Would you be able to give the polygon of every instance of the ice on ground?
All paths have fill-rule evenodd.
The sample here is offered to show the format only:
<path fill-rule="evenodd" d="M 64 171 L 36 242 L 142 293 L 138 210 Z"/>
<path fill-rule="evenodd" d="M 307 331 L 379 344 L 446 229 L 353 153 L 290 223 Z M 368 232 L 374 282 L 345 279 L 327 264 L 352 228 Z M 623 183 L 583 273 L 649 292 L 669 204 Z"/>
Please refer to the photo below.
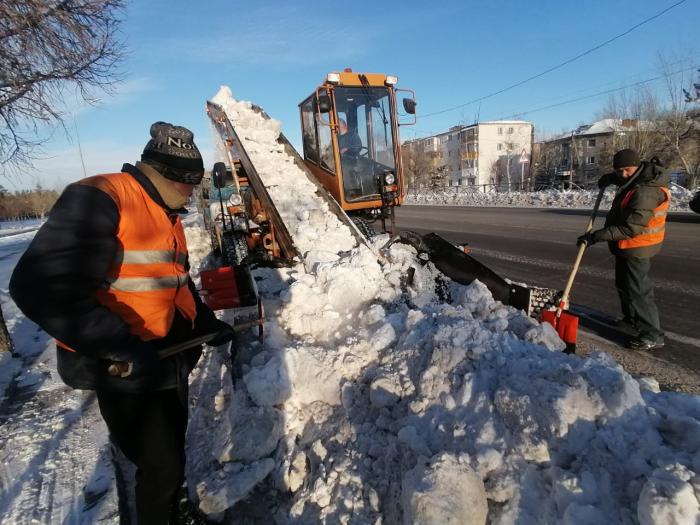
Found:
<path fill-rule="evenodd" d="M 300 188 L 296 176 L 285 177 L 287 162 L 277 147 L 278 124 L 261 120 L 248 103 L 234 101 L 225 87 L 216 96 L 256 157 L 265 184 L 276 192 L 275 199 L 295 195 L 284 213 L 296 223 L 290 231 L 306 257 L 291 269 L 255 269 L 267 312 L 265 344 L 240 342 L 234 359 L 218 354 L 202 362 L 193 377 L 193 385 L 203 385 L 193 398 L 188 479 L 196 483 L 203 509 L 219 519 L 235 521 L 236 511 L 225 510 L 248 497 L 267 505 L 268 518 L 275 523 L 427 523 L 462 522 L 468 509 L 475 522 L 508 523 L 690 523 L 697 519 L 698 495 L 700 398 L 681 394 L 657 392 L 634 379 L 604 353 L 585 359 L 560 353 L 563 344 L 551 329 L 494 300 L 484 285 L 477 281 L 466 287 L 447 281 L 447 299 L 435 284 L 440 272 L 417 257 L 414 249 L 399 243 L 380 251 L 387 238 L 378 238 L 374 247 L 354 246 L 346 235 L 322 236 L 317 223 L 298 212 L 316 187 Z M 260 429 L 275 428 L 273 415 L 262 424 L 231 428 L 238 415 L 272 409 L 281 414 L 282 430 L 276 448 L 266 457 L 237 453 L 237 442 L 247 451 L 252 443 L 265 441 Z M 451 484 L 473 487 L 465 492 L 446 492 Z M 409 285 L 405 277 L 411 267 L 416 274 Z M 252 497 L 248 491 L 263 478 Z"/>

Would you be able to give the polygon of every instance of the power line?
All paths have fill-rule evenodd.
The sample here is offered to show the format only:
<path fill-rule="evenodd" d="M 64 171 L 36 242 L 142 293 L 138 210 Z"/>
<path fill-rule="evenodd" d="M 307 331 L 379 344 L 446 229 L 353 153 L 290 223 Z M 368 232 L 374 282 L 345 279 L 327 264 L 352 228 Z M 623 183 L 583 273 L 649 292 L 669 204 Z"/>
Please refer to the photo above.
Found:
<path fill-rule="evenodd" d="M 615 92 L 658 80 L 664 78 L 669 75 L 674 75 L 693 70 L 698 67 L 697 65 L 691 67 L 674 71 L 670 73 L 667 73 L 641 81 L 630 84 L 620 87 L 603 91 L 588 95 L 567 100 L 562 102 L 556 103 L 526 111 L 510 114 L 512 115 L 500 118 L 503 120 L 513 119 L 519 116 L 525 115 L 580 101 Z"/>
<path fill-rule="evenodd" d="M 419 115 L 418 118 L 425 118 L 449 112 L 492 97 L 498 95 L 563 67 L 597 50 L 630 33 L 645 24 L 661 16 L 672 9 L 686 2 L 688 0 L 681 0 L 676 3 L 655 14 L 631 27 L 625 31 L 583 52 L 554 66 L 549 68 L 544 71 L 508 86 L 499 90 L 456 106 L 423 115 Z"/>
<path fill-rule="evenodd" d="M 533 109 L 514 113 L 506 116 L 502 116 L 494 120 L 514 120 L 525 115 L 584 100 L 626 89 L 662 79 L 668 76 L 682 73 L 697 69 L 700 65 L 694 66 L 666 73 L 650 78 L 615 88 L 601 91 L 595 93 L 574 98 Z M 419 140 L 437 135 L 431 132 L 429 136 L 417 137 L 412 140 Z M 415 130 L 424 132 L 426 130 Z"/>

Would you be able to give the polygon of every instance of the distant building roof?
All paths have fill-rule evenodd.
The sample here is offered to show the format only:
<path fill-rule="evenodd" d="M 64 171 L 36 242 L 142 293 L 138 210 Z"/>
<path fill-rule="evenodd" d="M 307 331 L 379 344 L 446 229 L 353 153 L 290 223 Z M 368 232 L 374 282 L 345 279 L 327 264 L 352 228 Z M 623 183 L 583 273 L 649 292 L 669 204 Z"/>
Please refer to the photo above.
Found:
<path fill-rule="evenodd" d="M 643 127 L 648 124 L 648 121 L 639 121 L 632 119 L 617 119 L 607 118 L 589 124 L 585 124 L 578 127 L 571 132 L 564 133 L 555 137 L 549 141 L 560 140 L 570 138 L 572 134 L 577 137 L 612 133 L 625 131 L 637 126 Z"/>
<path fill-rule="evenodd" d="M 528 121 L 518 120 L 498 120 L 494 121 L 487 121 L 479 122 L 473 125 L 494 124 L 522 124 L 531 125 L 532 123 Z"/>
<path fill-rule="evenodd" d="M 498 120 L 494 121 L 488 121 L 480 122 L 464 125 L 458 125 L 450 127 L 447 131 L 442 132 L 421 138 L 411 139 L 418 141 L 455 133 L 467 129 L 475 127 L 479 125 L 511 125 L 515 124 L 526 125 L 532 125 L 532 123 L 528 121 L 518 120 Z"/>

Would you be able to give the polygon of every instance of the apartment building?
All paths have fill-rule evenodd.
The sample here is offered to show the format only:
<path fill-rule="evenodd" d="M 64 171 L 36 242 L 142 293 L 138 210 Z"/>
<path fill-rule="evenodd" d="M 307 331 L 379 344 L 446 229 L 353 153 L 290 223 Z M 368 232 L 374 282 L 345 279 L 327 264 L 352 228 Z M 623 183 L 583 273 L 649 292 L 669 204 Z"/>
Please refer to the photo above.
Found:
<path fill-rule="evenodd" d="M 634 147 L 641 134 L 649 133 L 650 124 L 631 119 L 604 119 L 588 124 L 582 125 L 571 131 L 544 142 L 541 155 L 547 171 L 542 174 L 552 182 L 568 182 L 583 186 L 590 186 L 605 170 L 609 170 L 614 151 L 624 147 Z"/>
<path fill-rule="evenodd" d="M 455 186 L 473 186 L 512 182 L 514 184 L 519 183 L 521 177 L 529 175 L 529 167 L 532 151 L 533 125 L 525 121 L 494 121 L 452 127 L 448 131 L 428 137 L 411 141 L 407 145 L 424 153 L 430 158 L 429 163 L 434 173 L 442 179 L 444 185 Z"/>

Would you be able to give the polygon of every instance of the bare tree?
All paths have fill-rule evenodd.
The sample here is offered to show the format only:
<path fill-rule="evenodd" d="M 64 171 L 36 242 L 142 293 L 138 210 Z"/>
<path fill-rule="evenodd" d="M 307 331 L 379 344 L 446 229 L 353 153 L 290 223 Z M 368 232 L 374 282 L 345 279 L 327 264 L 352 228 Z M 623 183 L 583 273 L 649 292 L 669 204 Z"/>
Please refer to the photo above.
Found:
<path fill-rule="evenodd" d="M 687 103 L 700 102 L 700 74 L 697 81 L 699 82 L 694 82 L 688 90 L 684 89 L 683 90 L 685 97 Z M 700 69 L 698 69 L 697 72 L 700 73 Z"/>
<path fill-rule="evenodd" d="M 686 173 L 689 187 L 694 187 L 700 179 L 700 102 L 694 94 L 700 86 L 692 81 L 692 69 L 687 65 L 694 62 L 691 58 L 666 57 L 659 55 L 659 67 L 665 88 L 655 95 L 649 87 L 641 85 L 631 90 L 626 90 L 610 97 L 600 117 L 616 119 L 617 124 L 612 139 L 600 156 L 600 164 L 603 171 L 609 170 L 613 152 L 628 147 L 637 150 L 643 159 L 658 156 L 667 167 L 682 170 Z"/>
<path fill-rule="evenodd" d="M 434 162 L 437 152 L 431 151 L 426 151 L 419 139 L 402 144 L 401 150 L 402 154 L 402 163 L 407 179 L 409 189 L 417 190 L 417 188 L 424 186 L 432 186 L 435 172 Z"/>
<path fill-rule="evenodd" d="M 117 66 L 123 56 L 123 46 L 118 36 L 124 0 L 3 0 L 0 5 L 0 173 L 5 174 L 31 164 L 36 157 L 36 148 L 45 142 L 56 125 L 62 125 L 65 116 L 62 106 L 67 96 L 75 94 L 81 101 L 96 103 L 96 93 L 109 90 L 119 78 Z"/>
<path fill-rule="evenodd" d="M 698 101 L 686 96 L 686 86 L 693 80 L 683 71 L 674 70 L 672 61 L 660 54 L 659 58 L 660 66 L 664 76 L 666 92 L 666 104 L 661 108 L 658 120 L 658 129 L 663 145 L 671 151 L 674 156 L 673 161 L 685 171 L 689 188 L 695 188 L 700 178 L 700 118 L 694 118 L 693 108 L 697 108 Z"/>
<path fill-rule="evenodd" d="M 658 117 L 660 103 L 658 99 L 647 85 L 639 85 L 633 88 L 623 90 L 609 97 L 607 104 L 601 113 L 599 118 L 615 120 L 614 132 L 608 146 L 611 160 L 614 152 L 620 149 L 631 148 L 638 152 L 641 158 L 648 158 L 661 153 L 661 147 L 655 123 Z M 603 170 L 607 170 L 612 166 L 602 166 Z"/>

